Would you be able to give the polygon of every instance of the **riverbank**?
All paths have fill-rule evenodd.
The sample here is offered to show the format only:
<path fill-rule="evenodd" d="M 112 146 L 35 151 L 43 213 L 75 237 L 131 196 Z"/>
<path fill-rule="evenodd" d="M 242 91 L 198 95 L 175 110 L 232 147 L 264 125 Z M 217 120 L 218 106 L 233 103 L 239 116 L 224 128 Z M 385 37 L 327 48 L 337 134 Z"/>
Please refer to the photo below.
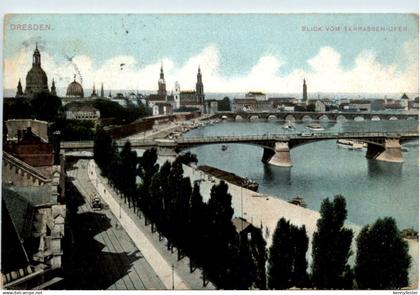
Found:
<path fill-rule="evenodd" d="M 177 137 L 194 129 L 198 128 L 202 128 L 208 125 L 212 125 L 221 121 L 222 120 L 216 119 L 211 119 L 207 116 L 200 116 L 202 117 L 194 118 L 189 120 L 179 121 L 175 121 L 157 125 L 153 126 L 153 129 L 142 132 L 129 136 L 123 139 L 131 140 L 148 139 Z"/>

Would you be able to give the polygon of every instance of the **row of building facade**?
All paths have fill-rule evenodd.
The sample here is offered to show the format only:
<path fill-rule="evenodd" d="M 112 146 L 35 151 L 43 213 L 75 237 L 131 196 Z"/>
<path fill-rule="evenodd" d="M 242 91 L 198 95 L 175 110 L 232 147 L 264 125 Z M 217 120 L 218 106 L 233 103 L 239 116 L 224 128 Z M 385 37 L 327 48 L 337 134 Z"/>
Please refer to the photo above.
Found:
<path fill-rule="evenodd" d="M 180 83 L 176 81 L 173 90 L 168 91 L 162 63 L 160 71 L 157 88 L 157 92 L 147 95 L 131 92 L 127 95 L 118 92 L 114 97 L 111 92 L 105 95 L 103 82 L 98 93 L 94 84 L 90 95 L 86 96 L 83 88 L 74 75 L 74 79 L 67 87 L 66 95 L 60 98 L 64 105 L 73 102 L 85 102 L 98 98 L 108 99 L 125 107 L 143 104 L 151 109 L 152 115 L 169 115 L 178 110 L 190 111 L 194 110 L 203 113 L 211 114 L 218 111 L 218 101 L 213 99 L 205 99 L 201 69 L 198 67 L 195 90 L 181 90 Z M 346 111 L 399 110 L 407 111 L 411 109 L 418 109 L 418 96 L 411 101 L 405 93 L 400 99 L 345 99 L 333 100 L 328 98 L 308 99 L 307 83 L 303 78 L 302 93 L 301 98 L 291 97 L 269 97 L 264 93 L 256 91 L 247 93 L 244 97 L 237 97 L 232 100 L 232 111 L 240 112 L 277 111 L 297 111 L 308 110 L 322 112 L 333 110 Z M 48 87 L 48 78 L 41 66 L 41 55 L 36 45 L 33 55 L 32 68 L 27 72 L 25 90 L 19 78 L 16 97 L 27 97 L 32 98 L 39 93 L 48 93 L 57 96 L 57 92 L 54 80 L 52 80 L 51 88 Z M 100 116 L 100 112 L 91 106 L 84 106 L 76 105 L 68 108 L 66 114 L 67 119 L 90 120 L 97 120 Z"/>
<path fill-rule="evenodd" d="M 64 105 L 73 102 L 85 102 L 93 99 L 100 98 L 108 99 L 118 103 L 124 107 L 134 104 L 143 103 L 152 109 L 153 115 L 164 114 L 171 114 L 173 110 L 185 108 L 198 110 L 203 113 L 205 112 L 205 96 L 201 70 L 198 66 L 197 78 L 195 90 L 182 90 L 178 81 L 175 84 L 174 90 L 169 93 L 166 88 L 166 83 L 162 64 L 160 71 L 160 76 L 158 82 L 158 89 L 156 94 L 145 95 L 132 92 L 128 96 L 118 93 L 113 97 L 110 90 L 108 96 L 105 95 L 103 82 L 98 93 L 94 83 L 91 95 L 86 95 L 82 85 L 76 79 L 76 75 L 74 75 L 74 79 L 67 87 L 66 96 L 60 97 Z M 26 84 L 24 90 L 21 81 L 19 78 L 16 94 L 16 98 L 26 97 L 33 98 L 40 93 L 49 94 L 57 96 L 57 91 L 54 79 L 52 81 L 51 88 L 49 88 L 47 75 L 41 66 L 41 55 L 37 45 L 33 54 L 32 66 L 26 76 Z M 90 115 L 85 116 L 90 118 Z"/>

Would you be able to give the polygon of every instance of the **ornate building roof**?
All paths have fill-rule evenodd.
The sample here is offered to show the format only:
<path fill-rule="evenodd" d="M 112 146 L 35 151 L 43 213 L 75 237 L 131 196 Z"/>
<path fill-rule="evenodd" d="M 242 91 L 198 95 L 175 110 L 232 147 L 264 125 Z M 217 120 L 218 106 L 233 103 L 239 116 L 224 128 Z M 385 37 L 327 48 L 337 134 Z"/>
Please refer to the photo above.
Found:
<path fill-rule="evenodd" d="M 30 97 L 34 97 L 38 93 L 49 93 L 48 84 L 48 80 L 47 76 L 45 72 L 41 67 L 41 56 L 39 51 L 37 45 L 33 55 L 33 62 L 32 67 L 27 74 L 26 81 L 25 96 Z"/>
<path fill-rule="evenodd" d="M 80 83 L 76 82 L 76 75 L 74 75 L 74 81 L 69 84 L 66 93 L 66 97 L 79 97 L 83 98 L 84 96 L 83 88 Z"/>

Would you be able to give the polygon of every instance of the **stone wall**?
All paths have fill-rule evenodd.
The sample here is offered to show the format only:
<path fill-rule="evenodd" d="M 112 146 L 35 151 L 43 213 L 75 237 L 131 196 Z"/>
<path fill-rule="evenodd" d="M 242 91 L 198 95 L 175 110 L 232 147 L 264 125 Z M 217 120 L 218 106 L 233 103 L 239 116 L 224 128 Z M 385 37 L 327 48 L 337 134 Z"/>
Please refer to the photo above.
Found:
<path fill-rule="evenodd" d="M 48 122 L 44 121 L 28 119 L 12 119 L 5 122 L 8 130 L 8 140 L 17 139 L 17 134 L 18 130 L 27 130 L 28 127 L 31 127 L 31 131 L 36 135 L 40 137 L 44 142 L 48 142 Z"/>

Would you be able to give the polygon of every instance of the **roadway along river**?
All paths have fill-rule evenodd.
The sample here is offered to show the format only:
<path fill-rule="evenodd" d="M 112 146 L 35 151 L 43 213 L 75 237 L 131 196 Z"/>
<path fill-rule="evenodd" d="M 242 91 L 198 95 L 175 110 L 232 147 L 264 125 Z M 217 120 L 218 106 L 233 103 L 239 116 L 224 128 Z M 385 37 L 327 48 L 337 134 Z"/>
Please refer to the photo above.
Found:
<path fill-rule="evenodd" d="M 402 146 L 407 149 L 403 153 L 404 160 L 402 164 L 382 162 L 365 158 L 365 150 L 350 150 L 338 146 L 334 140 L 328 140 L 299 146 L 291 150 L 291 156 L 294 167 L 284 168 L 263 164 L 261 160 L 263 149 L 257 146 L 237 144 L 229 144 L 227 150 L 221 151 L 221 145 L 210 145 L 194 148 L 190 151 L 198 155 L 199 165 L 207 164 L 254 180 L 260 184 L 259 188 L 260 192 L 286 199 L 290 199 L 299 195 L 304 198 L 308 208 L 319 210 L 321 202 L 326 197 L 332 198 L 335 194 L 341 194 L 347 199 L 348 220 L 361 226 L 373 222 L 379 217 L 391 216 L 395 218 L 400 229 L 411 227 L 418 231 L 418 217 L 419 211 L 418 198 L 419 194 L 418 185 L 419 181 L 418 140 L 406 143 Z M 224 122 L 189 131 L 185 136 L 257 135 L 288 132 L 282 128 L 282 122 Z M 331 123 L 321 122 L 326 131 L 385 131 L 396 132 L 401 129 L 413 131 L 417 126 L 418 122 L 413 119 L 408 121 L 382 121 L 348 122 Z M 308 131 L 304 124 L 296 124 L 296 128 L 293 132 Z"/>

